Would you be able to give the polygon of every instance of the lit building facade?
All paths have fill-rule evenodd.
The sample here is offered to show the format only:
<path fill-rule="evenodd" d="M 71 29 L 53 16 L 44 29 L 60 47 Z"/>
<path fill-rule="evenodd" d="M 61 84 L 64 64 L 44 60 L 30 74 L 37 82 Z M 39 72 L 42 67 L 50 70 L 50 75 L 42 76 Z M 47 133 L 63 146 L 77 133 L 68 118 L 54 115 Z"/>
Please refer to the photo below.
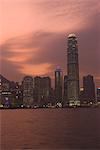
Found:
<path fill-rule="evenodd" d="M 0 76 L 0 104 L 4 106 L 5 107 L 10 107 L 11 106 L 12 98 L 12 94 L 10 90 L 10 86 L 11 82 L 1 75 Z"/>
<path fill-rule="evenodd" d="M 95 87 L 94 80 L 92 75 L 88 75 L 83 77 L 83 81 L 84 95 L 84 101 L 86 101 L 88 103 L 95 103 L 96 102 L 95 93 Z"/>
<path fill-rule="evenodd" d="M 81 106 L 84 105 L 88 104 L 87 103 L 84 99 L 84 88 L 82 87 L 80 87 L 80 95 L 79 95 Z"/>
<path fill-rule="evenodd" d="M 55 71 L 55 94 L 56 104 L 58 102 L 62 102 L 62 80 L 63 82 L 62 75 L 62 71 L 58 66 L 57 69 Z"/>
<path fill-rule="evenodd" d="M 67 85 L 68 83 L 67 90 L 68 92 L 67 93 L 69 106 L 78 106 L 80 105 L 79 96 L 79 69 L 78 54 L 78 49 L 77 42 L 77 38 L 75 34 L 69 34 L 68 38 L 68 42 L 67 55 L 67 68 L 68 78 Z"/>
<path fill-rule="evenodd" d="M 34 100 L 33 97 L 33 78 L 30 76 L 25 76 L 23 79 L 22 84 L 23 98 L 23 103 L 24 107 L 32 107 L 33 105 Z"/>

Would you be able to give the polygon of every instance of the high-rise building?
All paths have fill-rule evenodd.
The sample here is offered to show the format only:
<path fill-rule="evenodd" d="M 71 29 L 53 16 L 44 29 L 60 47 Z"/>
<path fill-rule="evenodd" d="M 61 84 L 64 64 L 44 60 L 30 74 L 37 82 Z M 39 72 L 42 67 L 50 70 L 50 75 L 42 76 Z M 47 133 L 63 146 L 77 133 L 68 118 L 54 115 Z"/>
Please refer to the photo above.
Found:
<path fill-rule="evenodd" d="M 97 88 L 97 102 L 99 102 L 100 104 L 100 88 Z"/>
<path fill-rule="evenodd" d="M 0 74 L 0 104 L 4 106 L 5 107 L 10 107 L 11 106 L 12 94 L 10 90 L 10 86 L 11 82 L 5 78 L 5 77 Z"/>
<path fill-rule="evenodd" d="M 87 103 L 84 99 L 84 88 L 82 87 L 80 87 L 80 93 L 79 97 L 81 106 L 84 105 L 88 104 Z"/>
<path fill-rule="evenodd" d="M 67 68 L 68 78 L 68 82 L 67 82 L 68 84 L 67 89 L 68 93 L 66 94 L 68 94 L 68 98 L 69 106 L 78 106 L 80 105 L 79 96 L 79 70 L 78 55 L 78 51 L 77 38 L 75 34 L 69 34 L 68 37 L 68 41 L 67 56 Z"/>
<path fill-rule="evenodd" d="M 0 104 L 4 106 L 2 107 L 12 107 L 12 108 L 16 107 L 20 107 L 22 103 L 22 92 L 21 90 L 18 82 L 10 81 L 0 74 Z"/>
<path fill-rule="evenodd" d="M 95 98 L 95 87 L 94 80 L 92 75 L 88 75 L 83 77 L 83 81 L 84 95 L 84 100 L 88 102 L 86 103 L 95 103 L 96 99 Z"/>
<path fill-rule="evenodd" d="M 63 98 L 63 103 L 65 106 L 68 105 L 68 101 L 67 98 L 68 100 L 67 95 L 67 86 L 68 76 L 66 74 L 64 77 L 64 85 Z"/>
<path fill-rule="evenodd" d="M 37 76 L 35 77 L 34 78 L 34 100 L 35 104 L 39 104 L 41 100 L 42 96 L 42 84 L 41 79 L 42 81 L 41 77 Z"/>
<path fill-rule="evenodd" d="M 51 81 L 50 77 L 43 77 L 42 80 L 42 86 L 44 99 L 47 101 L 49 100 L 50 93 L 51 87 Z"/>
<path fill-rule="evenodd" d="M 12 94 L 12 103 L 11 103 L 13 108 L 16 107 L 21 107 L 21 106 L 23 103 L 22 94 L 21 85 L 17 82 L 11 81 L 10 86 L 10 90 Z"/>
<path fill-rule="evenodd" d="M 33 78 L 30 76 L 25 76 L 23 79 L 22 83 L 23 97 L 23 105 L 26 107 L 32 107 L 33 105 Z"/>
<path fill-rule="evenodd" d="M 10 86 L 11 82 L 5 78 L 5 77 L 0 74 L 0 104 L 1 104 L 5 107 L 10 107 L 11 106 L 12 94 L 10 90 Z"/>
<path fill-rule="evenodd" d="M 55 70 L 55 94 L 56 104 L 58 102 L 62 102 L 62 69 L 61 71 L 60 67 L 56 67 L 58 68 Z"/>
<path fill-rule="evenodd" d="M 36 76 L 34 79 L 34 99 L 36 104 L 41 104 L 39 105 L 47 104 L 49 100 L 51 87 L 51 81 L 50 77 L 42 77 Z"/>

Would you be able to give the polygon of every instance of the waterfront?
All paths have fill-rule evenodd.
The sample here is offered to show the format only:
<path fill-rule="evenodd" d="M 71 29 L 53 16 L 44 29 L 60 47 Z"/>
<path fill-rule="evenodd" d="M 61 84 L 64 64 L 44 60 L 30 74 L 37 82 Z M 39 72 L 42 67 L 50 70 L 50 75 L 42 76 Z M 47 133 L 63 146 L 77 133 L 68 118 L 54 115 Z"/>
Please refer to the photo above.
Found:
<path fill-rule="evenodd" d="M 1 120 L 1 150 L 12 150 L 16 149 L 20 150 L 25 149 L 56 149 L 100 149 L 100 109 L 98 108 L 68 108 L 64 109 L 58 108 L 60 109 L 24 109 L 0 110 Z"/>

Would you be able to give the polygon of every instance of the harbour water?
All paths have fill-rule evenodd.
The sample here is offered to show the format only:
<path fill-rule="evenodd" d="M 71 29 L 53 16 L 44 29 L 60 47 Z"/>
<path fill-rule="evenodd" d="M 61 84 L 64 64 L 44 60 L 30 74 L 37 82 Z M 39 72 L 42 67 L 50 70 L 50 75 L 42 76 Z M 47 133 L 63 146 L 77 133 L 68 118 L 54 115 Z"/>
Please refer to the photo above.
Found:
<path fill-rule="evenodd" d="M 69 149 L 67 150 L 74 149 L 84 149 L 91 150 L 100 149 L 100 108 L 68 108 L 62 109 L 58 108 L 60 109 L 16 109 L 0 110 L 0 124 L 1 130 L 0 134 L 1 150 L 18 150 L 29 149 L 27 150 L 36 149 L 50 150 L 59 149 Z"/>

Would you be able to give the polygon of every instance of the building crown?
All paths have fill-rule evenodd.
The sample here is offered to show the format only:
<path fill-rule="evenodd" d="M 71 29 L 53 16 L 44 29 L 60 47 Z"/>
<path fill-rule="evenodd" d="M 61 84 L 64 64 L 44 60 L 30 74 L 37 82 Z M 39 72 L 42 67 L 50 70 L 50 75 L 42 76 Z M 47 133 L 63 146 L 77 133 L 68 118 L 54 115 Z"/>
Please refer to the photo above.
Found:
<path fill-rule="evenodd" d="M 76 39 L 76 35 L 73 33 L 72 33 L 68 35 L 68 39 L 69 38 L 75 37 Z"/>

